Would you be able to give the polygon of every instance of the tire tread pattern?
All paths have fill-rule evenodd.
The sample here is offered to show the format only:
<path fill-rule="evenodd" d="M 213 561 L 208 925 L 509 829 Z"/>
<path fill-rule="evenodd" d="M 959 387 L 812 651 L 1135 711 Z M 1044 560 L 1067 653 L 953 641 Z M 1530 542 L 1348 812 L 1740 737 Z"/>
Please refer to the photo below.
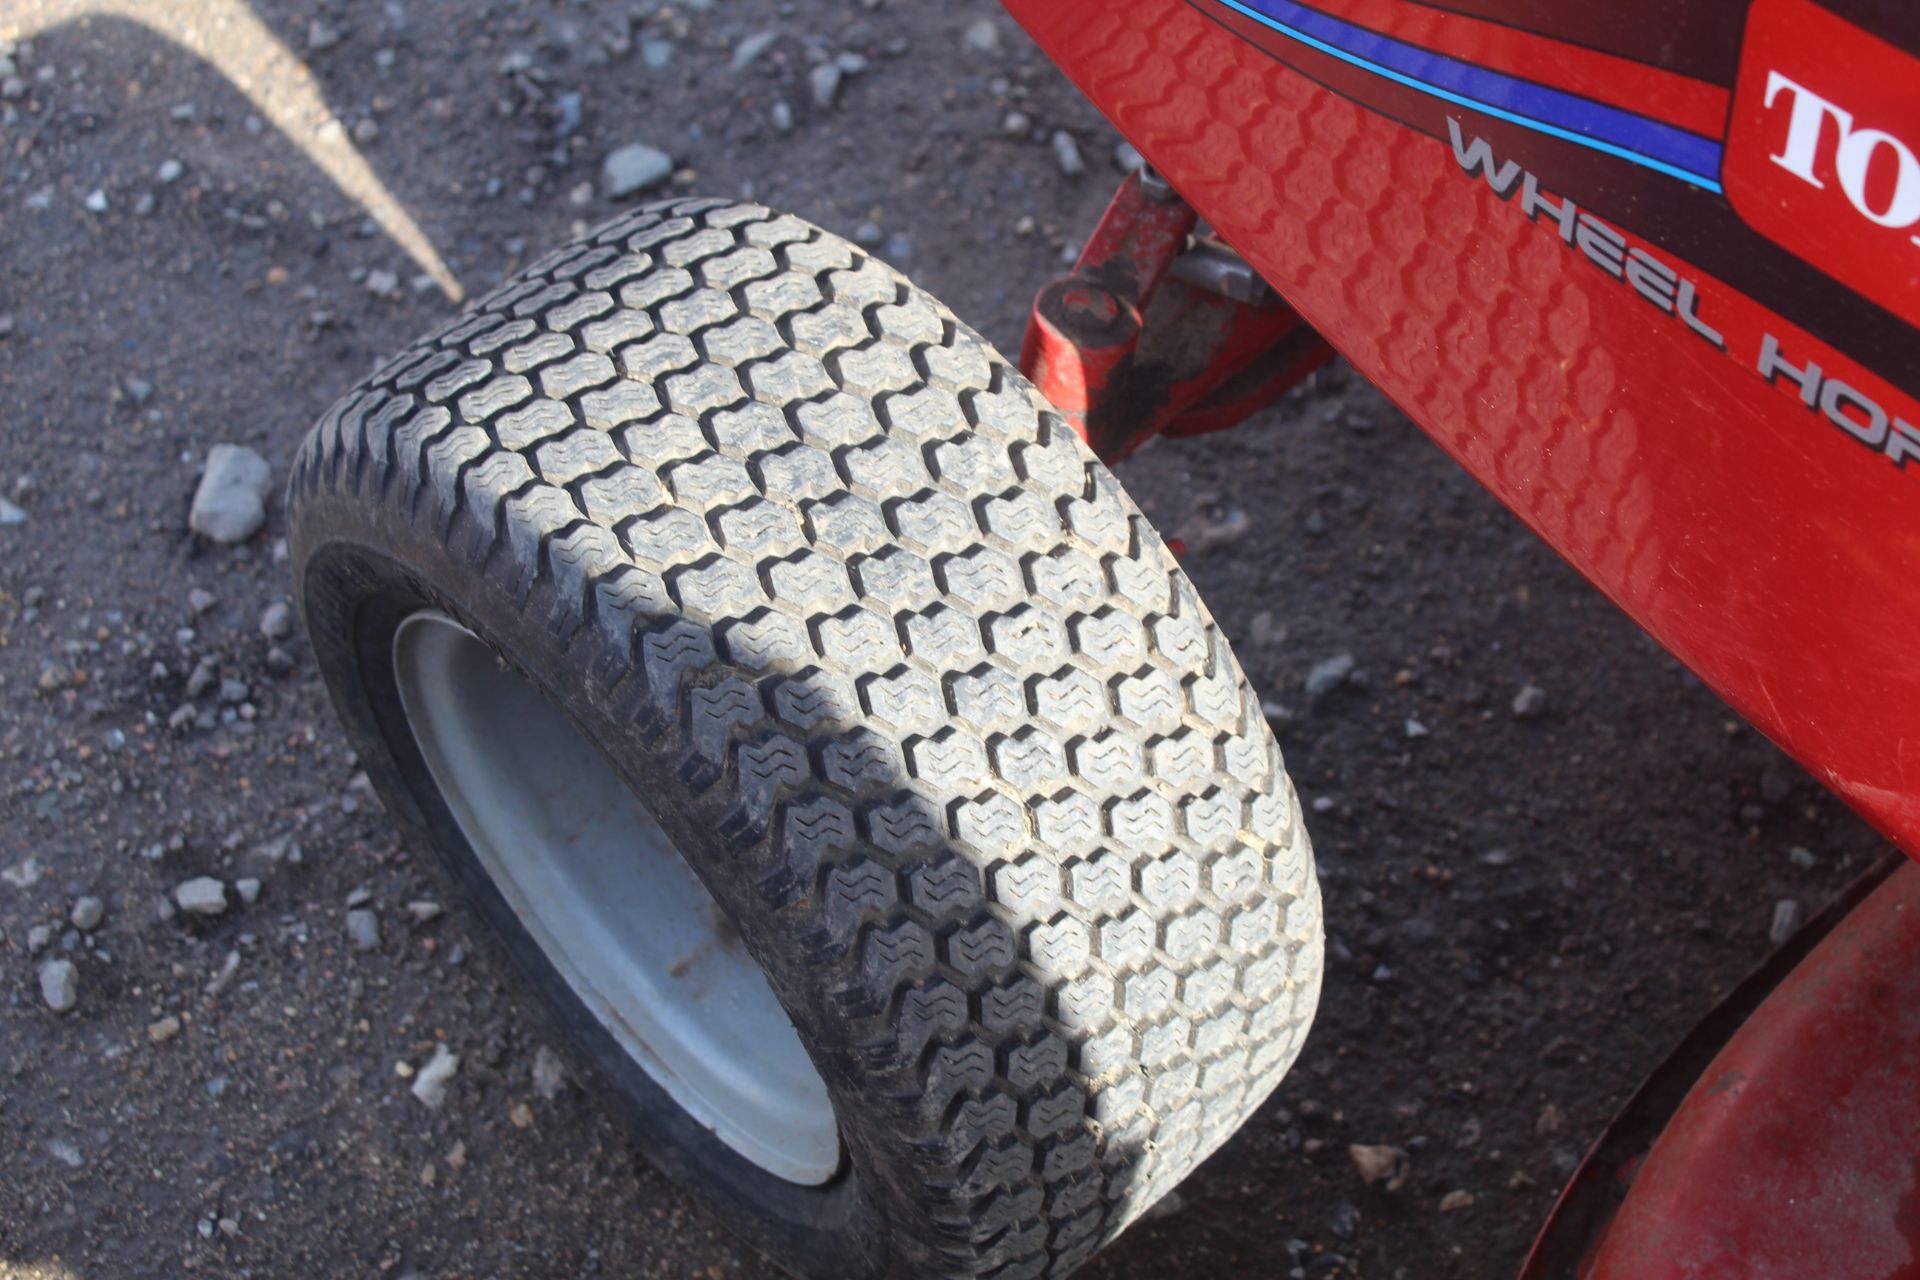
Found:
<path fill-rule="evenodd" d="M 1064 1276 L 1216 1148 L 1271 1090 L 1297 1054 L 1320 988 L 1320 904 L 1299 807 L 1257 700 L 1191 585 L 1117 483 L 1012 367 L 942 306 L 857 248 L 795 218 L 737 202 L 680 200 L 641 208 L 543 260 L 380 369 L 322 418 L 293 470 L 296 554 L 302 508 L 358 509 L 370 536 L 437 537 L 581 652 L 591 687 L 685 788 L 803 972 L 771 975 L 788 1004 L 811 1000 L 838 1031 L 823 1068 L 858 1080 L 875 1149 L 889 1152 L 884 1189 L 899 1275 Z"/>

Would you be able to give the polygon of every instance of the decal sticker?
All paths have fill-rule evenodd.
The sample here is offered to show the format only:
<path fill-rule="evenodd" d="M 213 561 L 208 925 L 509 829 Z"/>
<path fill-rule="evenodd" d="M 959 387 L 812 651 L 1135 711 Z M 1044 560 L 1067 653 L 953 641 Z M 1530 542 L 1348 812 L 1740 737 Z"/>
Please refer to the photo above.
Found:
<path fill-rule="evenodd" d="M 1664 313 L 1678 318 L 1698 337 L 1721 351 L 1727 346 L 1721 332 L 1699 318 L 1698 286 L 1645 246 L 1631 240 L 1626 234 L 1579 207 L 1571 197 L 1553 195 L 1541 186 L 1535 175 L 1513 160 L 1497 161 L 1491 144 L 1477 136 L 1468 141 L 1457 118 L 1448 117 L 1449 138 L 1456 162 L 1469 177 L 1479 173 L 1496 196 L 1509 201 L 1518 192 L 1520 211 L 1533 223 L 1550 223 L 1564 243 Z"/>
<path fill-rule="evenodd" d="M 1656 120 L 1494 70 L 1453 59 L 1285 0 L 1219 0 L 1223 5 L 1300 44 L 1450 104 L 1463 106 L 1532 130 L 1623 159 L 1718 193 L 1719 143 Z"/>
<path fill-rule="evenodd" d="M 1822 351 L 1820 360 L 1787 349 L 1799 340 L 1778 338 L 1765 316 L 1750 304 L 1746 305 L 1740 345 L 1750 356 L 1737 352 L 1727 333 L 1701 317 L 1703 285 L 1650 248 L 1581 208 L 1570 198 L 1545 189 L 1534 174 L 1512 158 L 1501 159 L 1486 138 L 1467 134 L 1458 120 L 1450 116 L 1447 122 L 1453 158 L 1465 176 L 1483 181 L 1495 197 L 1518 204 L 1519 212 L 1535 224 L 1552 230 L 1565 245 L 1660 311 L 1680 322 L 1694 337 L 1745 362 L 1769 384 L 1793 394 L 1805 408 L 1903 470 L 1910 460 L 1920 459 L 1920 429 L 1900 413 L 1915 411 L 1838 375 L 1844 371 L 1864 385 L 1871 381 L 1864 375 L 1822 366 L 1834 358 Z"/>
<path fill-rule="evenodd" d="M 1594 219 L 1678 270 L 1693 271 L 1711 305 L 1694 315 L 1726 334 L 1729 353 L 1753 370 L 1761 334 L 1735 344 L 1733 329 L 1712 311 L 1752 305 L 1783 319 L 1773 329 L 1791 351 L 1795 326 L 1904 399 L 1920 393 L 1920 179 L 1920 0 L 1826 0 L 1849 13 L 1851 23 L 1809 0 L 1755 0 L 1752 30 L 1743 32 L 1741 0 L 1690 0 L 1689 7 L 1719 3 L 1712 50 L 1698 45 L 1685 65 L 1725 65 L 1724 82 L 1689 81 L 1666 68 L 1661 0 L 1628 0 L 1587 18 L 1552 0 L 1460 0 L 1446 7 L 1400 0 L 1187 0 L 1237 37 L 1314 82 L 1446 147 L 1455 127 L 1477 136 Z M 1610 30 L 1609 51 L 1570 43 L 1573 27 Z M 1838 57 L 1854 57 L 1856 70 L 1836 78 L 1823 68 Z"/>
<path fill-rule="evenodd" d="M 1736 211 L 1754 229 L 1912 323 L 1920 322 L 1920 92 L 1920 60 L 1806 0 L 1757 0 L 1750 14 L 1735 94 L 1725 162 L 1726 193 Z"/>

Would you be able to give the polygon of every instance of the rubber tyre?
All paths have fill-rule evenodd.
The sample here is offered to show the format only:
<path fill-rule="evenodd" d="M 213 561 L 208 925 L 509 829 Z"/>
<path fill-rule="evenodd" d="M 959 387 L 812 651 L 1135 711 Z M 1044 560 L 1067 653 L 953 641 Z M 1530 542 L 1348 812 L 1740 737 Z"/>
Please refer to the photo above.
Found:
<path fill-rule="evenodd" d="M 1295 1060 L 1319 994 L 1322 946 L 1319 895 L 1299 806 L 1259 703 L 1189 581 L 1112 477 L 1015 369 L 939 304 L 858 248 L 803 221 L 748 204 L 687 199 L 639 209 L 541 261 L 378 370 L 326 414 L 303 445 L 291 477 L 291 548 L 302 613 L 336 707 L 390 811 L 431 849 L 462 902 L 527 974 L 654 1161 L 783 1267 L 808 1277 L 1061 1276 L 1078 1266 L 1234 1132 Z M 841 1174 L 819 1188 L 787 1183 L 734 1154 L 670 1102 L 567 987 L 488 881 L 423 763 L 396 695 L 392 640 L 399 621 L 425 606 L 472 630 L 596 743 L 677 843 L 764 970 L 829 1088 L 846 1156 Z"/>

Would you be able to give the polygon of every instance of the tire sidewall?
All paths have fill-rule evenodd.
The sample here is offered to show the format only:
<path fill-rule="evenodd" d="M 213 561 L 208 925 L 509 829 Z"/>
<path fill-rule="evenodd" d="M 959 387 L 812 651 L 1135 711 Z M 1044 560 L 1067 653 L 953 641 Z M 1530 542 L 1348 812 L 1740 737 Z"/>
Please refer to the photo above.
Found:
<path fill-rule="evenodd" d="M 404 620 L 422 608 L 441 611 L 468 629 L 571 720 L 602 753 L 668 834 L 735 926 L 794 1020 L 841 1116 L 859 1105 L 843 1072 L 818 1057 L 823 1031 L 813 1010 L 789 997 L 794 977 L 765 959 L 770 946 L 765 923 L 714 870 L 700 826 L 681 804 L 647 802 L 644 797 L 675 796 L 679 780 L 659 776 L 588 680 L 561 687 L 538 673 L 567 671 L 570 647 L 537 621 L 541 611 L 518 606 L 495 590 L 458 591 L 473 570 L 450 564 L 415 572 L 357 539 L 322 539 L 298 568 L 306 619 L 320 669 L 368 776 L 410 833 L 432 851 L 431 869 L 478 918 L 490 945 L 528 982 L 579 1062 L 606 1086 L 621 1118 L 663 1173 L 700 1198 L 756 1246 L 800 1275 L 854 1279 L 885 1274 L 888 1233 L 870 1153 L 860 1144 L 856 1127 L 842 1123 L 843 1166 L 831 1181 L 815 1188 L 784 1180 L 738 1154 L 690 1116 L 619 1044 L 566 981 L 499 892 L 445 801 L 407 722 L 392 658 L 395 633 Z"/>

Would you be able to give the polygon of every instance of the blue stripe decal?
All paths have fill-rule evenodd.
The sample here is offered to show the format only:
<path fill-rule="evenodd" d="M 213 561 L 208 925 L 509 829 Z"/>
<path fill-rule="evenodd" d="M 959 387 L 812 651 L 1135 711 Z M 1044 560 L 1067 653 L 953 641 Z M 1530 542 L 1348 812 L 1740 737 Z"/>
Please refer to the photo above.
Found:
<path fill-rule="evenodd" d="M 1723 189 L 1717 178 L 1723 149 L 1717 141 L 1664 123 L 1425 50 L 1285 0 L 1219 0 L 1225 6 L 1297 42 L 1349 64 L 1447 102 L 1617 157 L 1718 193 Z"/>

